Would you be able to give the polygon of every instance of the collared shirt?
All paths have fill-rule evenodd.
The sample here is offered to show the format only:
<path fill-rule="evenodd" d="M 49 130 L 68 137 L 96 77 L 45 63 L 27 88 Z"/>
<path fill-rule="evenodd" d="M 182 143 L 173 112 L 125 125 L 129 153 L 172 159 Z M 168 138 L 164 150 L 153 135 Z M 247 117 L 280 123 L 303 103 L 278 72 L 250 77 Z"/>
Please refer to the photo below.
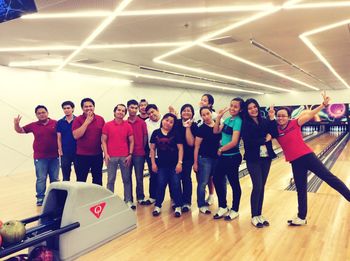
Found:
<path fill-rule="evenodd" d="M 67 121 L 66 116 L 61 119 L 57 122 L 57 132 L 61 134 L 62 151 L 64 155 L 74 155 L 76 152 L 76 141 L 73 136 L 72 131 L 72 127 L 73 121 L 77 117 L 73 115 L 73 120 L 70 122 Z"/>
<path fill-rule="evenodd" d="M 83 136 L 77 139 L 77 155 L 97 155 L 102 153 L 101 140 L 102 133 L 102 129 L 105 123 L 104 119 L 101 116 L 94 114 L 94 118 L 92 122 L 88 126 Z M 73 122 L 72 129 L 73 131 L 77 129 L 82 126 L 86 119 L 86 117 L 84 114 L 75 118 Z"/>
<path fill-rule="evenodd" d="M 147 128 L 146 124 L 143 120 L 138 117 L 136 117 L 134 122 L 127 121 L 129 122 L 129 123 L 132 127 L 134 134 L 134 148 L 133 155 L 138 156 L 145 156 L 145 149 L 144 149 L 146 144 L 144 144 L 144 137 L 147 136 Z"/>
<path fill-rule="evenodd" d="M 131 126 L 128 122 L 123 120 L 121 123 L 118 123 L 114 120 L 113 120 L 106 123 L 103 128 L 102 133 L 107 136 L 107 149 L 109 156 L 114 157 L 124 157 L 128 156 L 129 152 L 129 136 L 133 136 L 133 130 Z"/>
<path fill-rule="evenodd" d="M 57 138 L 56 129 L 57 121 L 55 120 L 49 119 L 48 123 L 44 125 L 43 123 L 39 121 L 33 122 L 23 127 L 25 133 L 33 133 L 34 137 L 33 147 L 34 153 L 34 159 L 54 158 L 58 157 L 58 151 Z"/>

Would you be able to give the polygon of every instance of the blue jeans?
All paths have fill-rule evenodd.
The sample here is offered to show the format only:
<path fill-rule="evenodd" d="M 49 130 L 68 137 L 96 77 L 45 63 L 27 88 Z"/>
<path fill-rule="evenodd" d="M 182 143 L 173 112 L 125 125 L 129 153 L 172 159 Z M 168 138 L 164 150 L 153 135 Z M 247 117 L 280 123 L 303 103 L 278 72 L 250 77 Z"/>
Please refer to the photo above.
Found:
<path fill-rule="evenodd" d="M 192 182 L 191 175 L 193 163 L 193 161 L 184 161 L 183 163 L 181 175 L 182 187 L 182 198 L 183 204 L 187 204 L 191 205 L 192 197 Z"/>
<path fill-rule="evenodd" d="M 180 174 L 176 174 L 175 169 L 176 168 L 166 167 L 159 167 L 158 170 L 157 175 L 157 179 L 158 187 L 156 201 L 155 206 L 162 208 L 161 207 L 164 200 L 166 187 L 169 182 L 169 184 L 173 199 L 175 203 L 175 207 L 181 207 L 182 205 L 181 188 L 181 176 Z"/>
<path fill-rule="evenodd" d="M 143 200 L 145 197 L 144 193 L 143 178 L 144 165 L 145 161 L 145 156 L 138 156 L 134 155 L 136 156 L 132 156 L 132 163 L 130 168 L 130 172 L 132 176 L 132 168 L 134 168 L 136 180 L 136 194 L 137 200 Z M 131 181 L 132 182 L 132 178 Z M 132 187 L 132 183 L 131 184 Z"/>
<path fill-rule="evenodd" d="M 47 175 L 49 175 L 50 181 L 50 183 L 54 182 L 59 181 L 58 177 L 59 173 L 59 159 L 57 158 L 49 158 L 45 159 L 34 159 L 35 170 L 36 174 L 36 196 L 38 201 L 42 201 L 44 199 L 46 190 L 46 185 Z"/>
<path fill-rule="evenodd" d="M 133 201 L 132 196 L 131 178 L 130 169 L 131 168 L 127 167 L 125 163 L 126 157 L 111 157 L 108 163 L 107 170 L 108 176 L 107 187 L 110 191 L 114 192 L 115 183 L 118 166 L 120 167 L 124 188 L 124 201 L 126 202 Z"/>
<path fill-rule="evenodd" d="M 199 156 L 198 160 L 198 164 L 197 183 L 198 183 L 197 190 L 197 203 L 199 208 L 205 206 L 205 188 L 208 183 L 210 176 L 213 176 L 216 168 L 217 163 L 217 159 L 213 158 L 204 158 L 200 156 Z"/>
<path fill-rule="evenodd" d="M 76 155 L 74 154 L 65 154 L 61 156 L 61 167 L 63 179 L 63 181 L 70 181 L 71 169 L 72 162 L 75 170 L 76 162 Z M 75 171 L 76 173 L 76 170 Z"/>

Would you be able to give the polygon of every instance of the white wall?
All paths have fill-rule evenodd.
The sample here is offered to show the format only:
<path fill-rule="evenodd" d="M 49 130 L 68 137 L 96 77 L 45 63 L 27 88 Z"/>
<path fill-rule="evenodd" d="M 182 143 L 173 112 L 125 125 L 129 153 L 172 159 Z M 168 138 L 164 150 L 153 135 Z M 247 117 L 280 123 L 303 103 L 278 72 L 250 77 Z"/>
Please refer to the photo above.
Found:
<path fill-rule="evenodd" d="M 34 172 L 32 156 L 32 144 L 33 138 L 32 134 L 17 134 L 13 128 L 13 118 L 19 114 L 23 116 L 21 126 L 36 120 L 34 109 L 38 104 L 42 104 L 48 107 L 50 117 L 57 120 L 63 116 L 60 104 L 65 100 L 72 100 L 76 105 L 76 115 L 81 114 L 80 105 L 80 100 L 85 97 L 90 97 L 94 99 L 96 104 L 95 112 L 104 117 L 107 122 L 113 118 L 113 109 L 116 104 L 121 103 L 125 103 L 130 99 L 134 99 L 138 100 L 144 98 L 150 102 L 158 105 L 161 111 L 165 112 L 171 103 L 178 111 L 183 103 L 191 103 L 196 108 L 198 105 L 201 95 L 208 91 L 202 90 L 196 90 L 181 88 L 175 88 L 145 85 L 141 86 L 131 83 L 121 83 L 111 79 L 62 72 L 58 73 L 53 73 L 9 68 L 0 66 L 0 75 L 1 79 L 0 92 L 1 93 L 0 100 L 1 111 L 0 118 L 2 125 L 0 136 L 0 155 L 1 163 L 0 176 Z M 216 108 L 220 108 L 229 104 L 229 101 L 236 95 L 224 94 L 220 94 L 213 92 L 209 92 L 214 95 Z"/>

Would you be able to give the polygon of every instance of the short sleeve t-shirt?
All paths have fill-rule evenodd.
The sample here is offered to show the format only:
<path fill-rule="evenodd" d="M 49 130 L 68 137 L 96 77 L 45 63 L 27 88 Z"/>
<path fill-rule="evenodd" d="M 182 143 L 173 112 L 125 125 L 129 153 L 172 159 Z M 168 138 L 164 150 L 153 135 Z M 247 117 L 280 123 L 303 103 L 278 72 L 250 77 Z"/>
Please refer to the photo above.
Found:
<path fill-rule="evenodd" d="M 55 120 L 49 119 L 48 123 L 44 125 L 44 124 L 39 121 L 33 122 L 24 126 L 23 128 L 26 133 L 33 133 L 34 137 L 33 147 L 34 153 L 34 159 L 57 158 L 58 154 L 57 135 L 56 130 L 57 121 Z"/>
<path fill-rule="evenodd" d="M 102 153 L 101 143 L 102 129 L 105 123 L 104 119 L 100 116 L 95 114 L 92 122 L 88 126 L 83 136 L 77 139 L 77 155 L 85 155 L 87 156 L 98 155 Z M 80 115 L 73 121 L 72 130 L 78 129 L 83 124 L 86 119 L 86 115 Z"/>
<path fill-rule="evenodd" d="M 225 119 L 224 124 L 222 131 L 221 144 L 223 146 L 231 142 L 232 140 L 232 136 L 234 131 L 240 131 L 241 129 L 242 123 L 242 119 L 238 116 L 237 116 L 233 118 L 229 117 Z M 231 156 L 240 153 L 239 150 L 239 141 L 236 146 L 222 153 L 222 155 L 227 156 Z"/>
<path fill-rule="evenodd" d="M 199 151 L 199 155 L 203 157 L 215 158 L 219 157 L 217 155 L 217 151 L 220 145 L 221 134 L 214 134 L 213 131 L 213 127 L 211 127 L 205 124 L 202 124 L 198 129 L 197 133 L 197 137 L 199 137 L 203 139 L 200 146 Z"/>
<path fill-rule="evenodd" d="M 138 117 L 135 118 L 137 119 L 133 122 L 128 121 L 129 123 L 132 127 L 134 134 L 134 148 L 133 155 L 138 156 L 145 156 L 145 150 L 144 137 L 147 136 L 147 127 L 145 121 Z"/>
<path fill-rule="evenodd" d="M 123 121 L 120 123 L 116 123 L 115 120 L 114 120 L 107 122 L 104 126 L 101 133 L 107 136 L 107 149 L 109 156 L 114 157 L 124 157 L 128 156 L 129 152 L 129 136 L 133 135 L 133 130 L 131 126 L 127 121 Z"/>
<path fill-rule="evenodd" d="M 173 168 L 177 165 L 178 159 L 178 151 L 177 144 L 183 144 L 182 140 L 181 139 L 176 131 L 173 131 L 165 135 L 162 133 L 161 129 L 156 129 L 152 134 L 150 141 L 151 144 L 155 144 L 157 155 L 158 155 L 157 162 L 158 167 Z"/>
<path fill-rule="evenodd" d="M 62 150 L 64 155 L 74 155 L 76 152 L 76 141 L 73 136 L 72 131 L 72 126 L 75 116 L 71 122 L 67 122 L 66 117 L 64 117 L 57 122 L 57 132 L 61 134 L 61 136 Z"/>
<path fill-rule="evenodd" d="M 300 157 L 313 152 L 311 148 L 304 142 L 301 130 L 301 126 L 298 125 L 298 119 L 294 119 L 289 121 L 287 127 L 283 129 L 279 128 L 278 129 L 279 136 L 276 138 L 281 146 L 285 156 L 286 161 L 292 161 L 297 159 Z"/>
<path fill-rule="evenodd" d="M 176 126 L 177 130 L 183 142 L 184 153 L 183 160 L 184 161 L 189 161 L 193 162 L 194 160 L 194 146 L 191 146 L 187 144 L 186 137 L 186 128 L 184 127 L 181 119 L 179 119 L 178 121 L 177 119 Z M 192 135 L 195 137 L 198 130 L 197 124 L 193 122 L 190 128 L 191 130 Z"/>

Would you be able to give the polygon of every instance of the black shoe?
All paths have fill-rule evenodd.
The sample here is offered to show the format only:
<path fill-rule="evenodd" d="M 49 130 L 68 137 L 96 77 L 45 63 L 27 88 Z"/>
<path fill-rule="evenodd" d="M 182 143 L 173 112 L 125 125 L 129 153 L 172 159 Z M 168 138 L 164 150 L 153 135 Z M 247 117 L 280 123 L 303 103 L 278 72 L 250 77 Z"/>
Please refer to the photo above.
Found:
<path fill-rule="evenodd" d="M 183 212 L 186 213 L 184 212 L 189 212 L 191 208 L 192 207 L 188 204 L 185 204 L 182 208 L 182 212 Z"/>

